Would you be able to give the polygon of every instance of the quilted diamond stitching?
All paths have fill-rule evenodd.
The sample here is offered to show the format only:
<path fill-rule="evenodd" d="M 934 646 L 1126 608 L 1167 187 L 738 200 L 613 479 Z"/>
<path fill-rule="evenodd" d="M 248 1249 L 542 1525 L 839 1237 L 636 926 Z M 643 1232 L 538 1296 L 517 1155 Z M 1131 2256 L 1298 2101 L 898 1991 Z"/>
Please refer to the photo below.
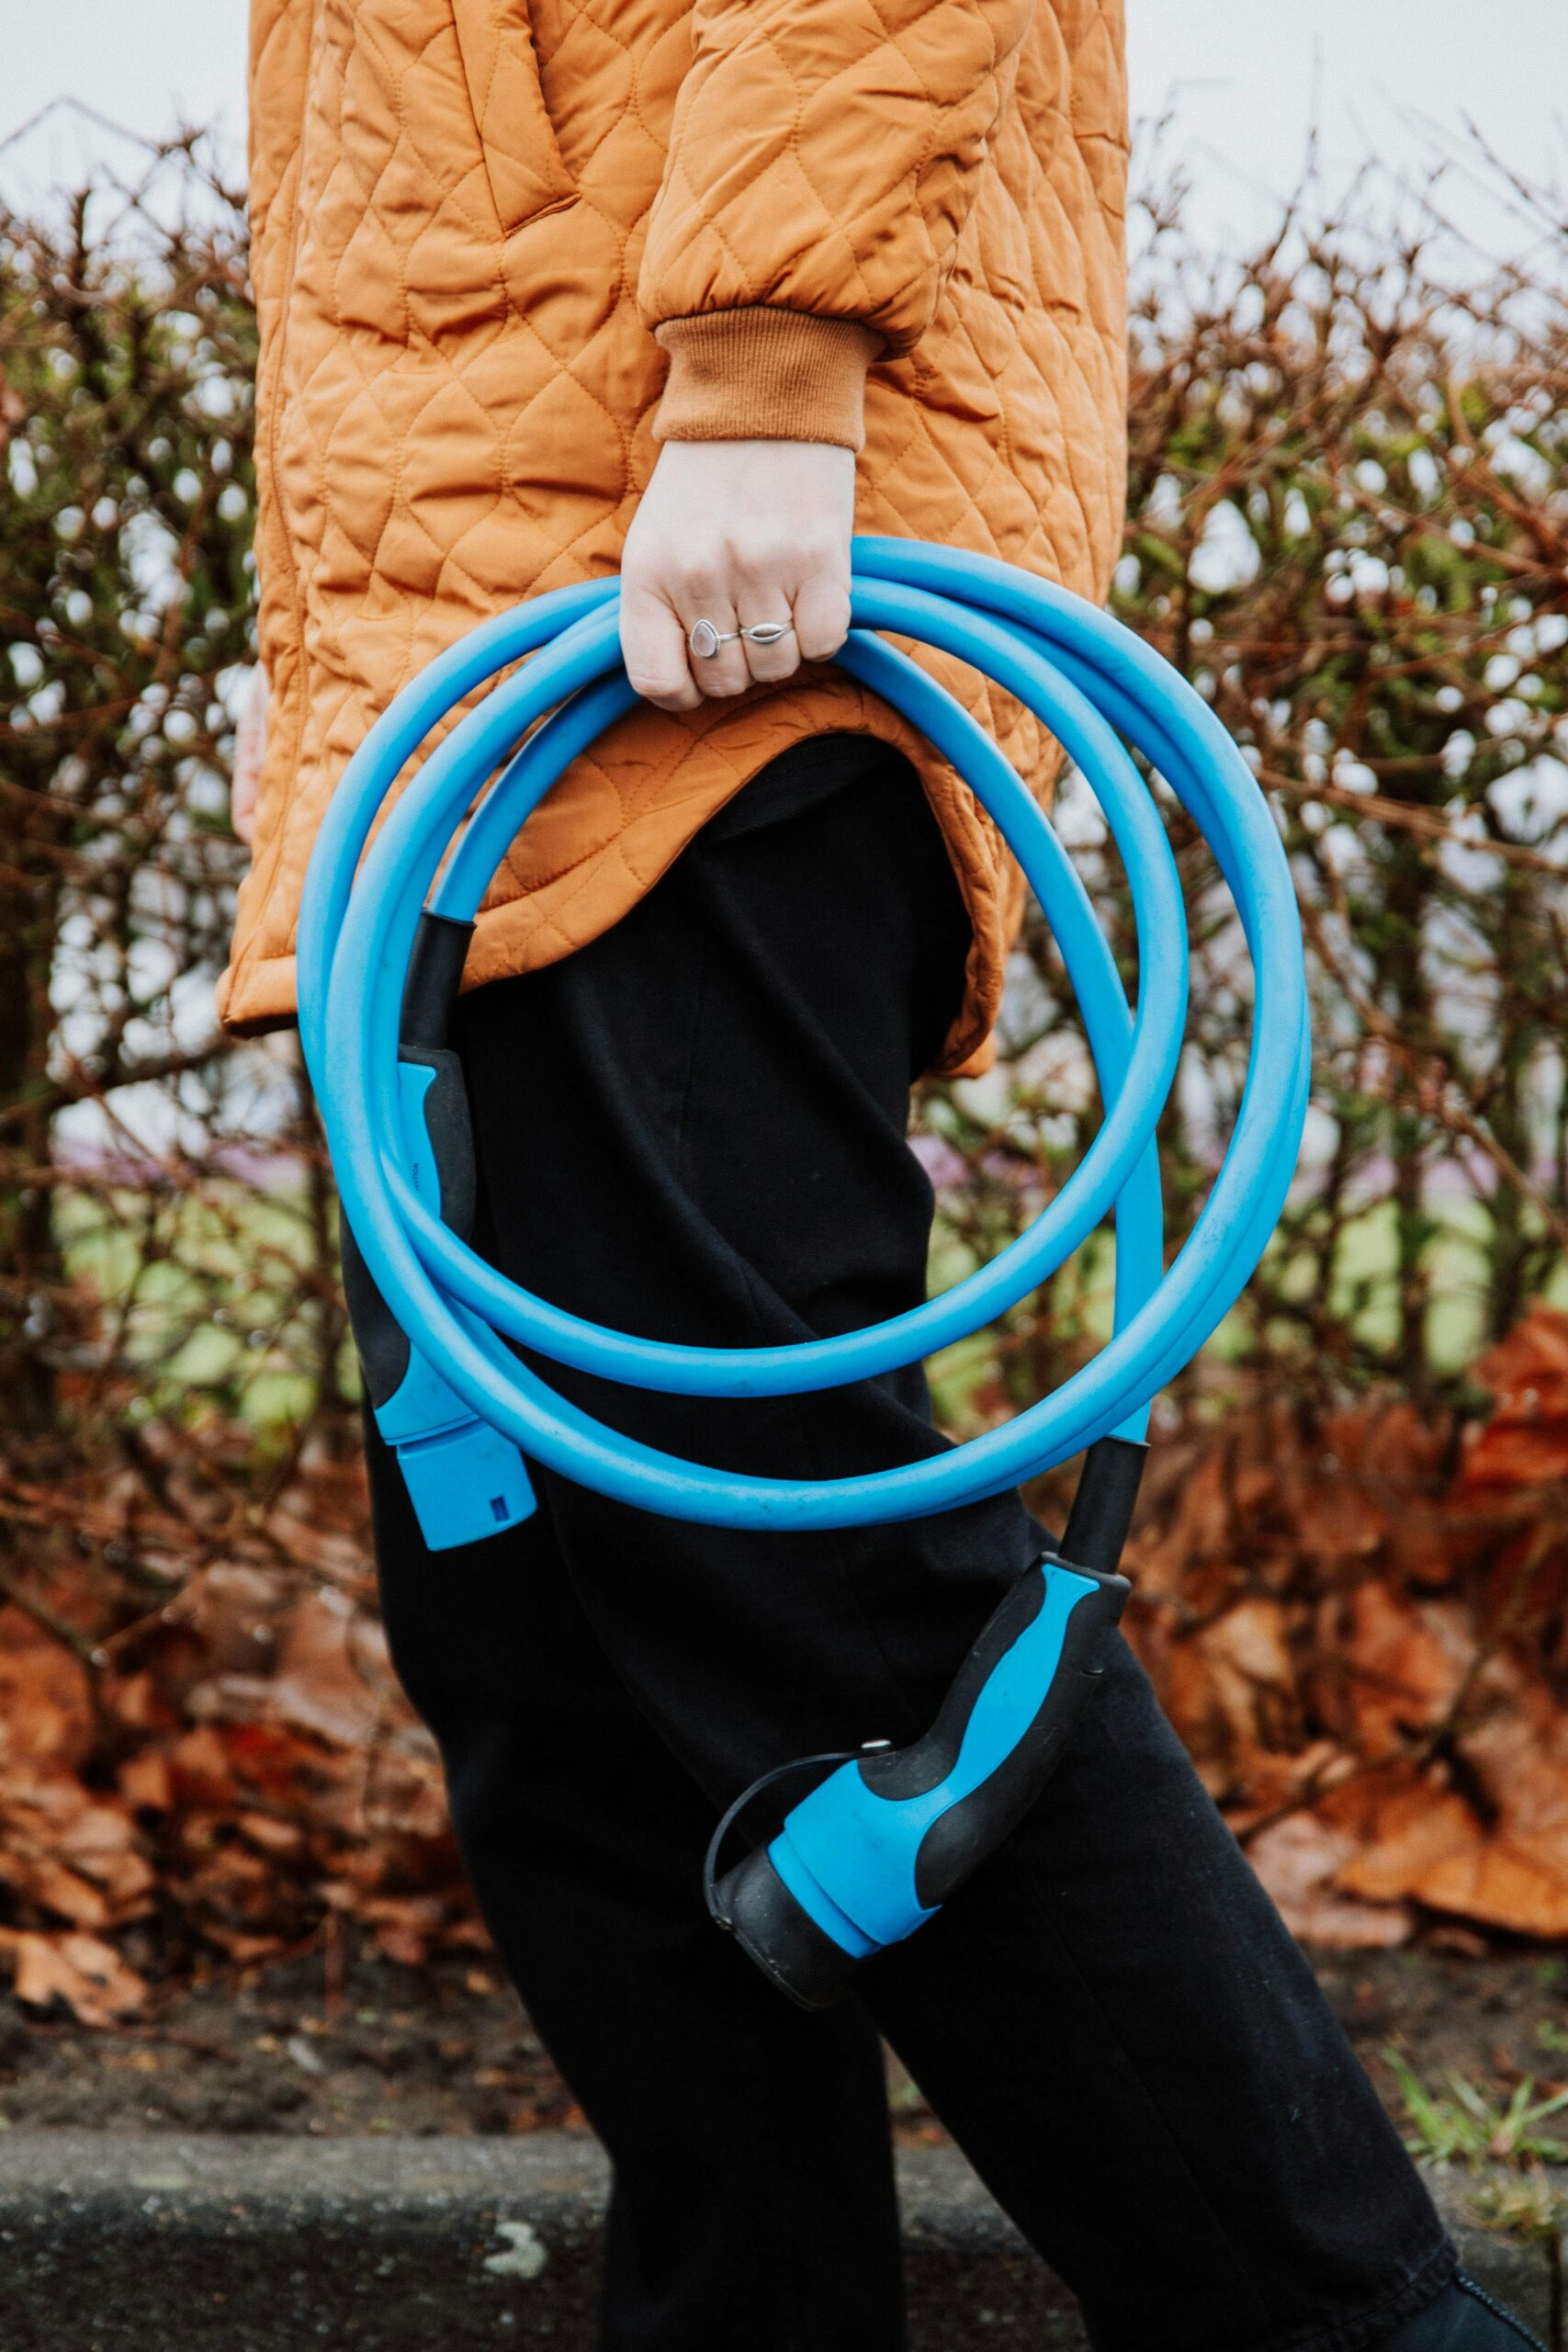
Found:
<path fill-rule="evenodd" d="M 608 571 L 655 452 L 649 427 L 664 364 L 637 308 L 682 79 L 737 0 L 501 0 L 501 14 L 527 6 L 534 53 L 576 200 L 502 235 L 457 48 L 450 0 L 254 0 L 256 282 L 269 344 L 262 401 L 264 642 L 278 704 L 257 850 L 223 998 L 230 1018 L 266 1021 L 291 1003 L 293 921 L 310 835 L 344 760 L 396 686 L 471 621 L 537 589 Z M 969 95 L 949 92 L 944 0 L 748 0 L 742 31 L 762 30 L 777 92 L 789 91 L 795 250 L 765 254 L 737 239 L 745 174 L 723 202 L 711 153 L 675 153 L 665 190 L 742 287 L 787 300 L 792 271 L 821 264 L 843 311 L 875 305 L 878 265 L 843 227 L 855 218 L 817 135 L 866 75 L 896 76 L 927 109 L 921 136 L 900 160 L 898 231 L 930 318 L 912 349 L 873 370 L 861 527 L 946 537 L 1100 590 L 1115 550 L 1120 494 L 1113 416 L 1122 380 L 1118 268 L 1122 111 L 1119 0 L 1039 0 L 1020 48 L 1026 0 L 967 0 L 977 78 Z M 531 829 L 502 867 L 481 919 L 475 971 L 485 976 L 564 955 L 636 900 L 706 817 L 794 734 L 818 726 L 864 726 L 916 750 L 895 717 L 843 680 L 676 722 L 642 711 L 625 722 L 611 756 L 584 759 L 558 787 L 549 828 Z M 991 828 L 953 779 L 928 757 L 926 782 L 953 844 L 978 932 L 967 1031 L 984 1023 L 997 989 L 1010 875 Z M 1026 770 L 1046 773 L 1040 728 L 1007 697 L 960 675 L 954 680 Z M 789 23 L 819 8 L 829 46 L 856 9 L 866 38 L 857 55 L 794 69 Z M 966 217 L 955 193 L 964 170 L 976 185 Z M 977 165 L 954 160 L 964 140 L 985 151 Z M 353 480 L 373 493 L 344 506 Z"/>

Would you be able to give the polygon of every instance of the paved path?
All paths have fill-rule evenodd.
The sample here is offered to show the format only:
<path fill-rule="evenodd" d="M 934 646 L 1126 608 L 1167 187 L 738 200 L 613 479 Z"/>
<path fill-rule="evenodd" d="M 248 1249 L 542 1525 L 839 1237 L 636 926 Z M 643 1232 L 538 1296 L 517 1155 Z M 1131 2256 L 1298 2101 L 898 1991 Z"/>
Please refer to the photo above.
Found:
<path fill-rule="evenodd" d="M 302 2352 L 320 2342 L 358 2352 L 467 2352 L 514 2346 L 592 2352 L 595 2264 L 606 2168 L 592 2141 L 554 2132 L 518 2138 L 326 2140 L 14 2132 L 0 2137 L 0 2334 L 5 2352 Z M 962 2160 L 945 2150 L 900 2154 L 914 2351 L 1082 2352 L 1084 2342 L 1069 2297 L 1010 2230 Z M 1471 2268 L 1550 2339 L 1551 2273 L 1562 2247 L 1526 2247 L 1463 2225 L 1470 2183 L 1438 2185 Z M 1135 2258 L 1135 2218 L 1129 2214 L 1129 2258 Z"/>

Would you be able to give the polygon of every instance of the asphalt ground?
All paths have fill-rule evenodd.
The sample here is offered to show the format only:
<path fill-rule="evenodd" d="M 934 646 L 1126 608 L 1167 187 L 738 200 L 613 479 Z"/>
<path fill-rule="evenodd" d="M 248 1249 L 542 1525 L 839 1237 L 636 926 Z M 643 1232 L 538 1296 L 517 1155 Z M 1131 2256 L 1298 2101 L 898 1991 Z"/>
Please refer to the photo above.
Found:
<path fill-rule="evenodd" d="M 556 2352 L 593 2352 L 598 2245 L 607 2171 L 595 2144 L 581 2133 L 544 2131 L 515 2138 L 286 2138 L 246 2135 L 13 2131 L 0 2137 L 0 2338 L 6 2352 L 299 2352 L 320 2341 L 362 2352 L 460 2352 L 536 2344 Z M 968 2352 L 968 2346 L 1081 2352 L 1085 2343 L 1069 2295 L 1021 2242 L 954 2151 L 937 2147 L 899 2152 L 913 2352 Z M 1562 2221 L 1525 2234 L 1477 2226 L 1475 2216 L 1504 2185 L 1468 2174 L 1438 2174 L 1434 2182 L 1470 2269 L 1561 2352 Z"/>

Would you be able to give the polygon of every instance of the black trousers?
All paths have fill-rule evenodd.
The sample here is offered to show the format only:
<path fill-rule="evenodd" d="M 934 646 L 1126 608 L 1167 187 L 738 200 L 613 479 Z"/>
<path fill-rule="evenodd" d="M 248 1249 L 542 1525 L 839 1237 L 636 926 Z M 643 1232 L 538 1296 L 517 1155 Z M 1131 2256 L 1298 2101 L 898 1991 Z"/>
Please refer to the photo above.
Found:
<path fill-rule="evenodd" d="M 614 2160 L 603 2344 L 615 2352 L 895 2352 L 904 2343 L 897 2222 L 878 2034 L 886 2036 L 1007 2211 L 1079 2296 L 1099 2352 L 1359 2352 L 1442 2290 L 1454 2259 L 1424 2188 L 1302 1958 L 1208 1798 L 1124 1645 L 1065 1766 L 1022 1828 L 934 1921 L 864 1971 L 860 1996 L 821 2016 L 795 2010 L 705 1917 L 699 1863 L 719 1808 L 756 1774 L 792 1757 L 924 1732 L 971 1639 L 1040 1541 L 1013 1497 L 919 1524 L 827 1534 L 734 1534 L 642 1516 L 546 1472 L 536 1518 L 513 1533 L 434 1558 L 424 1553 L 395 1464 L 373 1447 L 376 1536 L 394 1660 L 445 1753 L 454 1822 L 483 1909 L 530 2013 Z M 465 998 L 458 1018 L 481 1164 L 481 1247 L 510 1274 L 580 1313 L 636 1332 L 709 1343 L 773 1343 L 880 1320 L 923 1297 L 931 1194 L 905 1138 L 909 1082 L 937 1054 L 960 989 L 968 929 L 943 848 L 911 772 L 891 754 L 829 740 L 758 778 L 617 928 L 564 963 Z M 702 1461 L 816 1477 L 895 1464 L 939 1447 L 914 1370 L 849 1392 L 739 1404 L 636 1395 L 564 1374 L 558 1385 L 626 1430 Z"/>

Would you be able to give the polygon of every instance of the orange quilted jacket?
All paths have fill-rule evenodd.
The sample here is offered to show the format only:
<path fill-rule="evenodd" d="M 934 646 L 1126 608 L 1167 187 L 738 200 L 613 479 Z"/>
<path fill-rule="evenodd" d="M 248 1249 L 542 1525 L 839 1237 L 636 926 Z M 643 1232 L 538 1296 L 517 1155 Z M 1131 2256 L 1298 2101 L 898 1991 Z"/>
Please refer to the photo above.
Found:
<path fill-rule="evenodd" d="M 1119 539 L 1122 469 L 1125 117 L 1120 0 L 252 0 L 252 210 L 263 354 L 258 400 L 261 644 L 273 691 L 254 848 L 220 1004 L 230 1024 L 262 1027 L 293 1011 L 293 932 L 310 842 L 334 780 L 376 715 L 423 662 L 480 618 L 530 594 L 612 571 L 661 437 L 797 436 L 860 447 L 858 527 L 989 549 L 1100 596 Z M 1017 900 L 1011 865 L 953 778 L 863 689 L 827 670 L 682 718 L 639 708 L 561 780 L 496 877 L 470 954 L 469 984 L 547 963 L 607 929 L 648 889 L 706 819 L 789 741 L 828 728 L 874 731 L 911 750 L 944 828 L 976 927 L 967 1003 L 949 1042 L 955 1064 L 988 1032 Z M 1044 784 L 1047 760 L 1032 720 L 958 673 L 1013 757 Z"/>

